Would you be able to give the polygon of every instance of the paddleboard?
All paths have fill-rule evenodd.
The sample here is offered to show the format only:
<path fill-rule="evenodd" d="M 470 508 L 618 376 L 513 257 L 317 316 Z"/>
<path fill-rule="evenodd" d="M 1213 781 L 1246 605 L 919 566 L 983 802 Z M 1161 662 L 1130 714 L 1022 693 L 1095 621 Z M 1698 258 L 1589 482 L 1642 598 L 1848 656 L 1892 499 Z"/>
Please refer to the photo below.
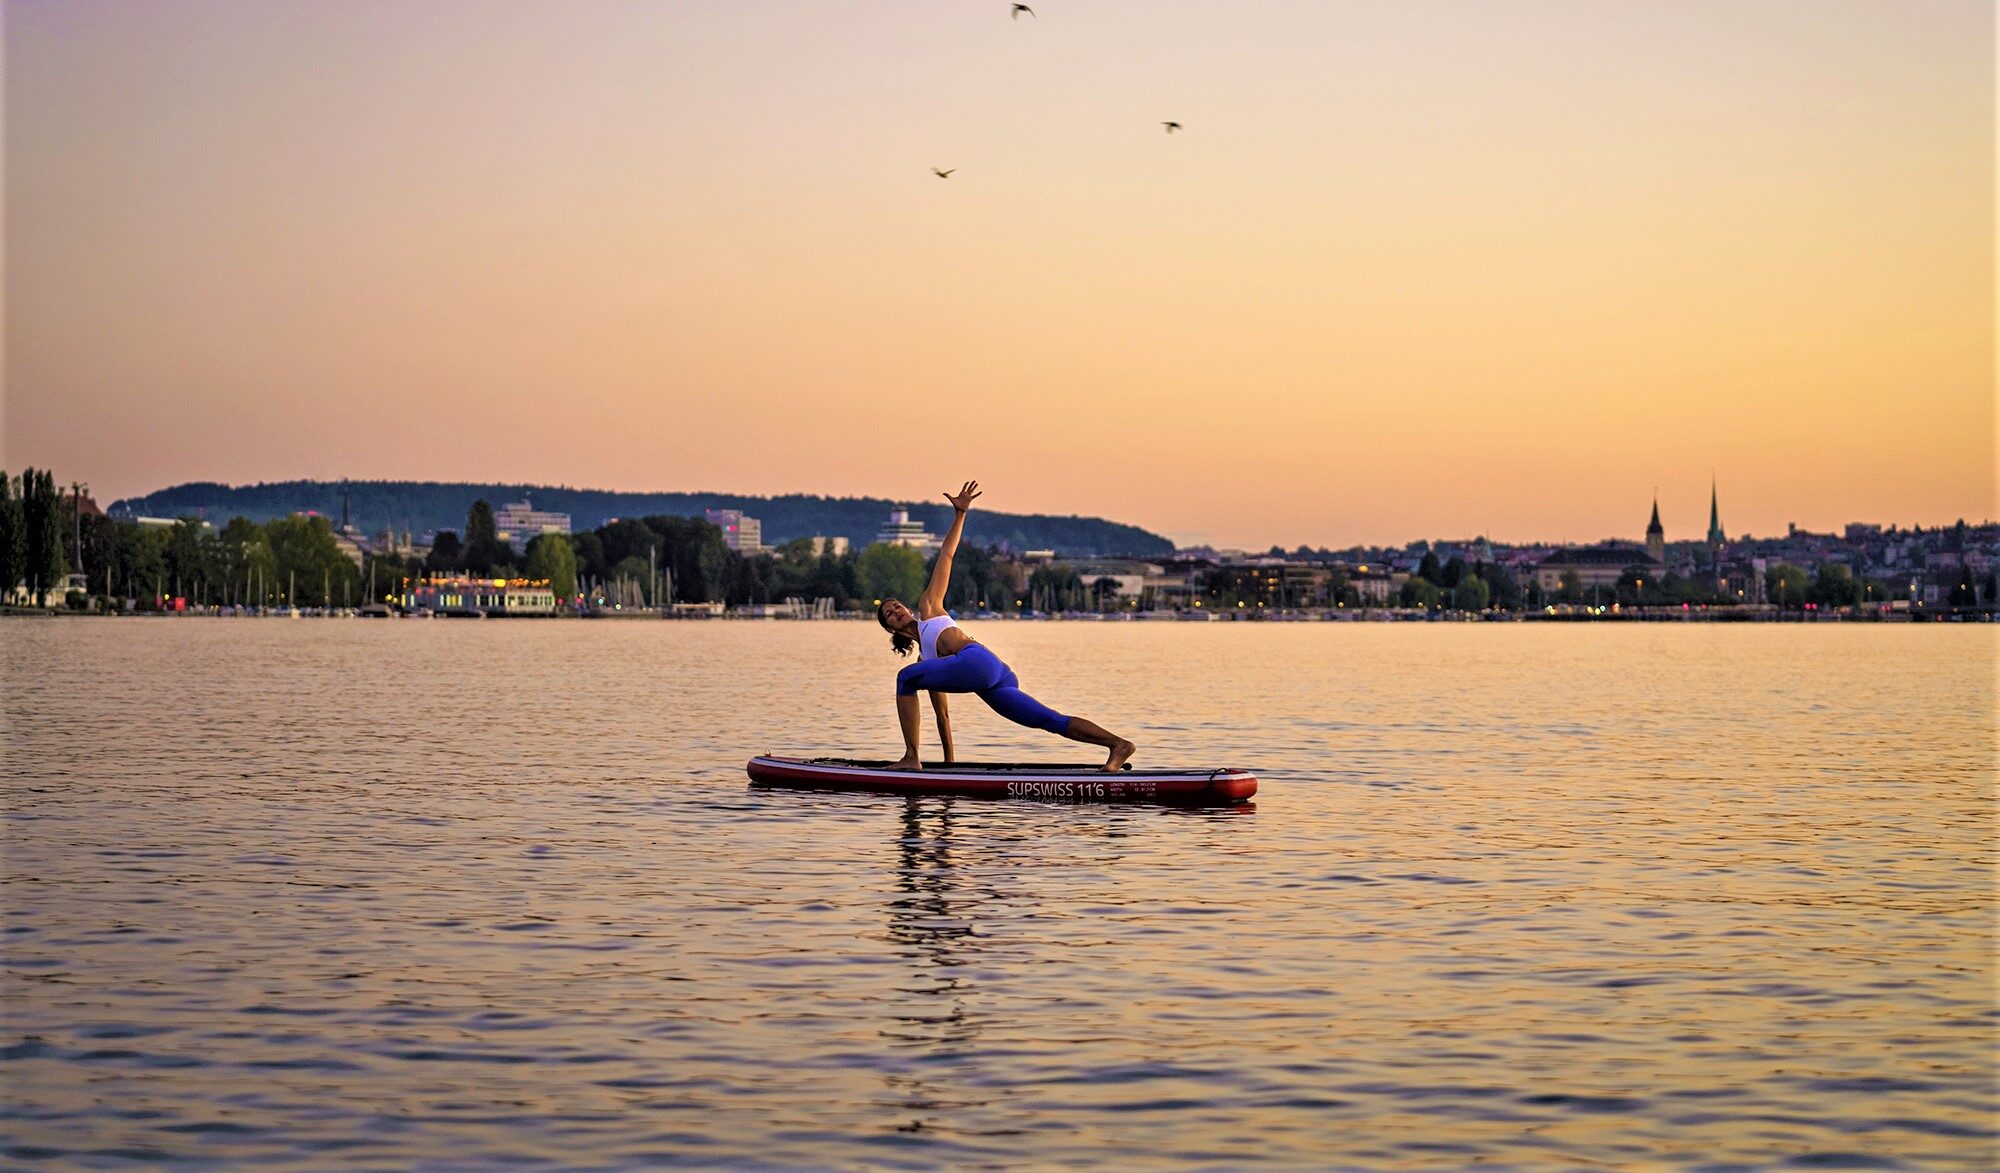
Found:
<path fill-rule="evenodd" d="M 769 787 L 1062 802 L 1142 802 L 1201 806 L 1242 804 L 1256 794 L 1259 782 L 1250 771 L 1227 768 L 1192 770 L 1126 768 L 1113 774 L 1088 764 L 1041 765 L 1020 763 L 926 762 L 922 771 L 891 770 L 888 762 L 825 757 L 806 758 L 760 755 L 749 760 L 746 769 L 753 786 Z"/>

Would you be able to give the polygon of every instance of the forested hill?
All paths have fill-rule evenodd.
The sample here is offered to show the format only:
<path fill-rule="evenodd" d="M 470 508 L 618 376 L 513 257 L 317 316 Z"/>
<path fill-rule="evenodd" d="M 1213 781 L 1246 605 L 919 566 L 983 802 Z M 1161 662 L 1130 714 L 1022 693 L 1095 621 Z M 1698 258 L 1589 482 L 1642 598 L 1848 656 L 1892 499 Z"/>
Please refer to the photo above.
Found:
<path fill-rule="evenodd" d="M 768 497 L 713 493 L 636 493 L 537 485 L 380 481 L 291 481 L 238 486 L 193 482 L 114 502 L 108 511 L 117 516 L 202 517 L 219 526 L 235 515 L 263 521 L 301 511 L 315 511 L 338 522 L 345 492 L 351 521 L 362 530 L 463 530 L 468 509 L 479 498 L 496 507 L 528 498 L 537 508 L 569 513 L 575 530 L 592 530 L 611 518 L 660 515 L 701 516 L 709 508 L 735 508 L 762 520 L 764 542 L 775 545 L 800 536 L 843 535 L 858 547 L 871 542 L 891 508 L 905 507 L 934 533 L 942 533 L 950 519 L 950 507 L 943 502 L 914 504 L 875 498 L 833 498 L 798 494 Z M 1012 550 L 1051 549 L 1068 556 L 1165 554 L 1174 548 L 1169 539 L 1134 526 L 1093 518 L 1008 513 L 977 508 L 968 522 L 967 540 L 983 546 L 1004 543 Z"/>

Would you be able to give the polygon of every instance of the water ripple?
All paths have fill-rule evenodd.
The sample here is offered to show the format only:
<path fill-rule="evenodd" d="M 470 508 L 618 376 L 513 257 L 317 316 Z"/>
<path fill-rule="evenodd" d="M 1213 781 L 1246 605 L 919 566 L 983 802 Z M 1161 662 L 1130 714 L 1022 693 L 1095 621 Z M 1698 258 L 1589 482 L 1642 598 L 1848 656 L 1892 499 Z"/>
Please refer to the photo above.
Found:
<path fill-rule="evenodd" d="M 0 984 L 0 1157 L 24 1165 L 896 1167 L 1375 1167 L 1992 1168 L 1996 1142 L 1993 635 L 1978 629 L 1535 628 L 1525 625 L 990 625 L 982 632 L 1044 699 L 1142 734 L 1145 761 L 1251 764 L 1267 786 L 1249 812 L 1020 805 L 749 791 L 740 764 L 752 751 L 893 749 L 887 658 L 858 624 L 0 622 L 6 689 Z M 960 748 L 983 757 L 1066 757 L 1045 738 L 959 705 Z"/>

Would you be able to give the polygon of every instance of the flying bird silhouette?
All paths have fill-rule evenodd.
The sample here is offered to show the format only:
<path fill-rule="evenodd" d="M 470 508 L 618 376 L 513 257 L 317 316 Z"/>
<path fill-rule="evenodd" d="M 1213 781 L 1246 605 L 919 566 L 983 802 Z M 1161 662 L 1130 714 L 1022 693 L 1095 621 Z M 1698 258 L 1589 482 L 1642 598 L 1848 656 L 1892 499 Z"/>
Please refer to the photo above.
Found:
<path fill-rule="evenodd" d="M 1165 133 L 1172 134 L 1177 130 L 1181 129 L 1181 124 L 1176 121 L 1165 121 L 1161 123 L 1165 128 Z"/>
<path fill-rule="evenodd" d="M 948 178 L 957 168 L 947 169 L 940 169 L 933 167 L 932 170 L 935 175 L 942 179 Z"/>
<path fill-rule="evenodd" d="M 1012 19 L 1018 20 L 1019 15 L 1025 12 L 1032 17 L 1036 16 L 1032 8 L 1025 4 L 1019 3 L 1013 3 L 1010 15 Z"/>

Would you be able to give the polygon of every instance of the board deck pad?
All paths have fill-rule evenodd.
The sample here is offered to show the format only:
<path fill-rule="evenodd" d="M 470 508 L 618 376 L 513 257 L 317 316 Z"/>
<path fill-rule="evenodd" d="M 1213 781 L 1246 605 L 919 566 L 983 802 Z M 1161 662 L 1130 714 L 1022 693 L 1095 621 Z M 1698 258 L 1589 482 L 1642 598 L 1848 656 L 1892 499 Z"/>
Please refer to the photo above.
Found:
<path fill-rule="evenodd" d="M 746 769 L 753 786 L 767 787 L 1068 802 L 1144 802 L 1199 806 L 1231 805 L 1248 801 L 1257 792 L 1258 780 L 1249 771 L 1230 768 L 1198 769 L 1135 769 L 1129 766 L 1113 774 L 1089 763 L 1053 764 L 1021 763 L 925 762 L 923 771 L 892 771 L 890 761 L 824 757 L 804 758 L 763 754 L 748 761 Z"/>

